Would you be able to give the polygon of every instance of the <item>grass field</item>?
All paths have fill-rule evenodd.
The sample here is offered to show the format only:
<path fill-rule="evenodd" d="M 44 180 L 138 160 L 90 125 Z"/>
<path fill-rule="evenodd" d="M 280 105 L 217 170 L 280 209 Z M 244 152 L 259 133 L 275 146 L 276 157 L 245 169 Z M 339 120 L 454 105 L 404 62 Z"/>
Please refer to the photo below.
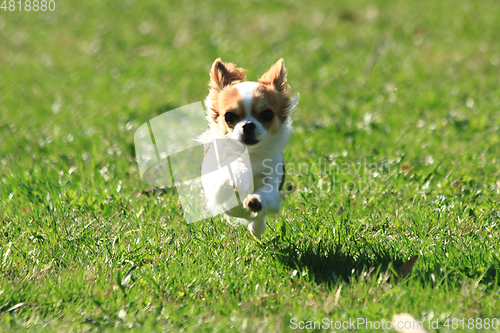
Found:
<path fill-rule="evenodd" d="M 420 1 L 220 1 L 57 1 L 53 12 L 0 11 L 0 330 L 29 332 L 120 331 L 274 332 L 292 330 L 294 321 L 323 320 L 390 320 L 394 314 L 406 312 L 423 321 L 428 332 L 499 332 L 490 325 L 500 317 L 500 111 L 500 2 L 492 0 Z M 255 80 L 280 58 L 284 57 L 293 91 L 302 95 L 294 116 L 294 135 L 285 153 L 290 179 L 297 187 L 284 201 L 281 214 L 267 221 L 270 226 L 260 244 L 243 228 L 233 228 L 219 217 L 191 224 L 184 222 L 175 189 L 154 197 L 136 196 L 144 188 L 135 160 L 134 132 L 141 124 L 166 111 L 205 99 L 210 66 L 217 56 L 248 69 L 248 79 Z M 420 255 L 409 276 L 395 280 L 391 273 L 414 255 Z M 465 320 L 465 329 L 451 327 L 451 319 Z M 438 320 L 440 329 L 428 329 L 429 323 Z M 383 331 L 360 326 L 359 331 Z"/>

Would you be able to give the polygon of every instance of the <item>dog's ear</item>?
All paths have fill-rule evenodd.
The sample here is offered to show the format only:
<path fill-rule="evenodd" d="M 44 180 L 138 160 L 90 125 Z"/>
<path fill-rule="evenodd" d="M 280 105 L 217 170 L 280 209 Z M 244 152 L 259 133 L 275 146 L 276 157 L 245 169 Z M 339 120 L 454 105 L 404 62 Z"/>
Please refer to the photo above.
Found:
<path fill-rule="evenodd" d="M 273 85 L 278 92 L 285 92 L 289 89 L 287 83 L 286 77 L 287 73 L 283 59 L 279 59 L 258 81 L 259 83 Z"/>
<path fill-rule="evenodd" d="M 211 91 L 220 91 L 226 86 L 237 81 L 245 81 L 245 72 L 247 71 L 241 68 L 236 68 L 236 65 L 232 63 L 223 63 L 220 58 L 219 58 L 214 61 L 210 73 L 210 81 L 209 85 Z"/>

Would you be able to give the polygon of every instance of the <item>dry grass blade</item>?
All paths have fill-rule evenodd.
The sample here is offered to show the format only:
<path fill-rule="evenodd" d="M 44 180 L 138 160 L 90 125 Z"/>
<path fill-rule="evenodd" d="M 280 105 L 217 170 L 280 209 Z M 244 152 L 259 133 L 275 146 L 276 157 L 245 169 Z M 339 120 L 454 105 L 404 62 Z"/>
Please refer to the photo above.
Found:
<path fill-rule="evenodd" d="M 25 304 L 24 302 L 20 302 L 6 310 L 6 312 L 10 312 L 19 308 Z"/>

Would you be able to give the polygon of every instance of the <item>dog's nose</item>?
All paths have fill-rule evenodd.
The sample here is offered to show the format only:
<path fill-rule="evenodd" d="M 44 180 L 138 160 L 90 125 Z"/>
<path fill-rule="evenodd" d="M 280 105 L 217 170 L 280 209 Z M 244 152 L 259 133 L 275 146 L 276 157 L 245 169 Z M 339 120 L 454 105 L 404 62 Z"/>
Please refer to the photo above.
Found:
<path fill-rule="evenodd" d="M 246 135 L 252 135 L 256 127 L 256 126 L 253 122 L 249 122 L 247 123 L 246 123 L 242 126 L 243 132 Z"/>

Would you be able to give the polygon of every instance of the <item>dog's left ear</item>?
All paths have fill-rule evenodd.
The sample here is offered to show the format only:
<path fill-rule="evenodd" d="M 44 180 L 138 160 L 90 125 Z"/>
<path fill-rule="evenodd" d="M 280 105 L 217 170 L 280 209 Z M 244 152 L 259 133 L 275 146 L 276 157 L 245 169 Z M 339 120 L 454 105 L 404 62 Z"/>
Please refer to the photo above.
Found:
<path fill-rule="evenodd" d="M 268 84 L 273 85 L 278 92 L 285 92 L 289 89 L 287 83 L 286 77 L 287 71 L 285 67 L 284 61 L 281 57 L 258 81 L 259 83 L 264 84 Z"/>
<path fill-rule="evenodd" d="M 241 68 L 237 68 L 235 64 L 231 63 L 226 63 L 222 62 L 220 58 L 219 58 L 214 61 L 210 73 L 210 89 L 215 92 L 220 91 L 225 87 L 235 82 L 245 80 L 245 70 Z"/>

